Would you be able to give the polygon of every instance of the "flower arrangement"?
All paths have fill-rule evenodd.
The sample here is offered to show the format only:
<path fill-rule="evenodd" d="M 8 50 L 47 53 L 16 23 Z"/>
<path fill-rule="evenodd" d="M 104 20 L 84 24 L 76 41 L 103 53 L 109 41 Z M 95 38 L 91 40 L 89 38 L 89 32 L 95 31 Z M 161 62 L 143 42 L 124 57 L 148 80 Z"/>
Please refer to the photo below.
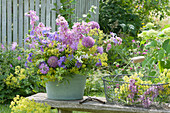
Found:
<path fill-rule="evenodd" d="M 30 67 L 33 66 L 37 73 L 44 82 L 57 80 L 62 81 L 66 76 L 70 76 L 76 74 L 86 75 L 90 72 L 96 67 L 96 68 L 100 66 L 107 66 L 107 54 L 103 52 L 103 48 L 98 46 L 96 41 L 97 40 L 93 38 L 94 34 L 91 33 L 97 33 L 97 35 L 100 31 L 99 29 L 100 27 L 98 23 L 93 21 L 86 23 L 87 22 L 82 22 L 74 23 L 72 29 L 70 29 L 68 23 L 65 19 L 65 18 L 59 15 L 57 19 L 56 18 L 56 23 L 58 26 L 58 31 L 53 32 L 50 32 L 51 27 L 45 27 L 44 23 L 40 23 L 37 25 L 36 21 L 40 20 L 39 19 L 35 11 L 30 11 L 25 15 L 31 18 L 31 22 L 32 28 L 30 32 L 30 33 L 25 40 L 30 48 L 28 52 L 27 62 L 25 64 L 26 67 Z"/>

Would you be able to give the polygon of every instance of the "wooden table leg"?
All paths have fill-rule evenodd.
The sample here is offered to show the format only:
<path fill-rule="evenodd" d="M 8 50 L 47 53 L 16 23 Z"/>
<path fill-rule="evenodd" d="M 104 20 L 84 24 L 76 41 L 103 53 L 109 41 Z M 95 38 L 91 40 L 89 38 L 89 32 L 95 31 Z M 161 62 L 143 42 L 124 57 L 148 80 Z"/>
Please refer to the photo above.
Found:
<path fill-rule="evenodd" d="M 72 113 L 72 111 L 62 110 L 64 109 L 58 109 L 58 113 Z"/>

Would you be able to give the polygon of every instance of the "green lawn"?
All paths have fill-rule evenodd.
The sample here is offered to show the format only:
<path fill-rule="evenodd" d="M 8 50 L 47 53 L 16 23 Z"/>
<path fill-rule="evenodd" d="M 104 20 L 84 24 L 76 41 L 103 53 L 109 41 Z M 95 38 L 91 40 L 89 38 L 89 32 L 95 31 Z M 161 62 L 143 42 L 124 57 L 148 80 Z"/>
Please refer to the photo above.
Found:
<path fill-rule="evenodd" d="M 0 113 L 10 113 L 11 111 L 9 107 L 9 105 L 1 104 L 0 105 Z"/>

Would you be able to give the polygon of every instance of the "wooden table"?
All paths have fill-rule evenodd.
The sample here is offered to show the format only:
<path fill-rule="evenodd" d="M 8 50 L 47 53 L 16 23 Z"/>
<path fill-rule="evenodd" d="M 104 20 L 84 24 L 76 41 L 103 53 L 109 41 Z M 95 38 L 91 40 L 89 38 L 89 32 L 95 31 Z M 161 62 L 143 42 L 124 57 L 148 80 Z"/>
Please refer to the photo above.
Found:
<path fill-rule="evenodd" d="M 78 103 L 82 100 L 68 101 L 60 101 L 52 100 L 48 99 L 46 93 L 37 93 L 37 94 L 27 97 L 27 98 L 31 100 L 33 99 L 36 101 L 34 102 L 45 103 L 49 104 L 52 108 L 57 108 L 59 112 L 60 113 L 72 113 L 72 111 L 82 111 L 86 112 L 101 113 L 170 113 L 170 110 L 166 109 L 156 110 L 158 109 L 149 109 L 133 107 L 123 106 L 118 105 L 104 104 L 100 103 L 97 101 L 88 101 L 82 104 L 80 104 Z M 104 97 L 95 97 L 103 101 L 106 101 Z M 88 97 L 83 97 L 84 99 Z"/>

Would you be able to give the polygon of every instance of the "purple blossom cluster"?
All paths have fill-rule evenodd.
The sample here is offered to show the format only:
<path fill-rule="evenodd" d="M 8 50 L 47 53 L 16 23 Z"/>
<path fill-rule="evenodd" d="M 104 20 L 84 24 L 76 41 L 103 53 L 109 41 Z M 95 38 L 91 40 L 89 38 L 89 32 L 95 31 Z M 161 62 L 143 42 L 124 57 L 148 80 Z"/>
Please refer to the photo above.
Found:
<path fill-rule="evenodd" d="M 138 88 L 140 88 L 140 86 L 135 85 L 136 81 L 134 79 L 130 79 L 129 87 L 130 95 L 129 93 L 128 98 L 130 98 L 131 102 L 134 103 L 138 103 L 138 102 L 142 103 L 143 106 L 147 108 L 148 107 L 151 105 L 155 98 L 159 95 L 159 91 L 163 90 L 164 89 L 162 85 L 152 86 L 143 93 L 143 95 L 138 95 Z"/>
<path fill-rule="evenodd" d="M 49 69 L 48 65 L 44 62 L 42 62 L 39 67 L 41 73 L 43 74 L 47 74 L 49 70 Z"/>
<path fill-rule="evenodd" d="M 145 107 L 149 107 L 154 100 L 154 98 L 155 98 L 159 95 L 159 91 L 163 90 L 164 89 L 162 85 L 157 85 L 159 86 L 153 86 L 148 89 L 147 88 L 147 92 L 146 90 L 142 96 L 141 94 L 139 100 L 141 101 L 143 106 Z"/>
<path fill-rule="evenodd" d="M 106 51 L 107 53 L 111 48 L 113 43 L 114 46 L 119 45 L 123 44 L 122 43 L 122 39 L 119 37 L 117 37 L 117 35 L 115 33 L 111 32 L 110 35 L 111 35 L 110 39 L 109 39 L 106 41 L 104 41 L 104 44 L 107 44 Z"/>
<path fill-rule="evenodd" d="M 128 96 L 128 98 L 130 98 L 132 103 L 136 102 L 135 101 L 135 97 L 134 99 L 135 96 L 138 92 L 137 86 L 135 85 L 136 81 L 134 79 L 130 79 L 129 87 L 130 93 Z"/>
<path fill-rule="evenodd" d="M 39 17 L 37 16 L 35 11 L 31 10 L 29 12 L 24 15 L 27 16 L 31 18 L 30 22 L 30 26 L 31 24 L 33 29 L 34 29 L 35 22 L 39 20 Z"/>
<path fill-rule="evenodd" d="M 58 65 L 58 58 L 56 56 L 53 56 L 49 57 L 49 58 L 47 62 L 50 67 L 56 68 Z"/>
<path fill-rule="evenodd" d="M 42 74 L 47 74 L 49 70 L 49 68 L 53 68 L 62 67 L 66 69 L 67 63 L 66 65 L 67 60 L 68 62 L 74 59 L 74 65 L 78 68 L 82 67 L 82 59 L 88 59 L 88 54 L 80 55 L 76 57 L 81 58 L 79 59 L 75 59 L 77 58 L 72 54 L 78 49 L 78 45 L 81 43 L 83 47 L 88 49 L 93 47 L 95 43 L 95 40 L 91 37 L 86 35 L 93 29 L 99 29 L 100 27 L 98 23 L 93 21 L 89 22 L 75 23 L 70 29 L 68 23 L 65 19 L 65 18 L 58 14 L 58 18 L 56 20 L 56 25 L 58 25 L 58 31 L 54 32 L 50 32 L 51 28 L 46 26 L 41 22 L 35 26 L 36 21 L 40 20 L 39 19 L 37 15 L 36 17 L 36 12 L 32 10 L 25 14 L 25 15 L 29 17 L 30 17 L 31 21 L 32 28 L 29 35 L 28 36 L 25 40 L 29 46 L 29 47 L 34 49 L 38 51 L 38 54 L 45 54 L 47 53 L 49 55 L 45 55 L 49 58 L 44 58 L 48 61 L 42 61 L 38 67 L 40 70 Z M 33 62 L 33 53 L 29 53 L 31 54 L 28 54 L 27 60 L 25 64 L 26 67 L 28 67 L 28 62 Z M 98 47 L 97 50 L 98 51 L 94 54 L 97 54 L 97 52 L 101 54 L 103 53 L 103 47 Z M 99 60 L 96 64 L 96 66 L 101 66 L 101 60 Z M 67 55 L 65 53 L 67 47 L 67 52 L 72 52 Z M 57 50 L 56 54 L 53 54 L 54 50 Z M 52 48 L 52 52 L 48 53 L 48 49 L 50 52 Z M 51 57 L 49 54 L 51 54 L 52 53 Z"/>
<path fill-rule="evenodd" d="M 89 36 L 85 37 L 84 38 L 82 41 L 82 45 L 88 48 L 91 48 L 94 44 L 95 42 L 93 38 Z"/>

